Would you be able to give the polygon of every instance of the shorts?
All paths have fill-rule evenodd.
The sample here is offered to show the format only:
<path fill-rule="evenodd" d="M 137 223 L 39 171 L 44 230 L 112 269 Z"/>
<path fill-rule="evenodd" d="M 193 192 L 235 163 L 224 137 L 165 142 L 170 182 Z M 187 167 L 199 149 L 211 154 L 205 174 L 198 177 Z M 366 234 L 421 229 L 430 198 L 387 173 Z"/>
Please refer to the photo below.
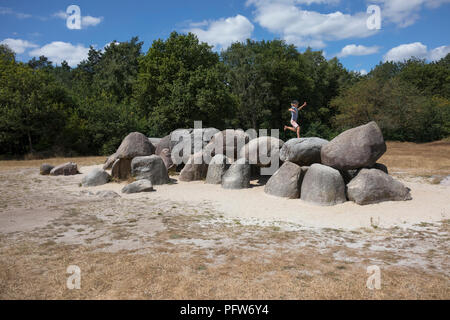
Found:
<path fill-rule="evenodd" d="M 290 122 L 292 126 L 296 129 L 299 127 L 298 123 L 296 121 L 292 120 Z"/>

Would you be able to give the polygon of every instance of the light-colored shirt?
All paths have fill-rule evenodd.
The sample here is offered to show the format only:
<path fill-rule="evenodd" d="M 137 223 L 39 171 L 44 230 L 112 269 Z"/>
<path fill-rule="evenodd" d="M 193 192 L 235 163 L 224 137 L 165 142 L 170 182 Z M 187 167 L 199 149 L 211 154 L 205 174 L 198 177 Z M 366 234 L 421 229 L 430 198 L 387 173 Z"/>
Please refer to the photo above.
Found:
<path fill-rule="evenodd" d="M 297 108 L 296 107 L 292 107 L 291 105 L 291 109 L 295 110 L 295 112 L 293 111 L 291 111 L 291 120 L 296 121 L 297 121 L 298 117 L 298 112 L 299 112 Z"/>

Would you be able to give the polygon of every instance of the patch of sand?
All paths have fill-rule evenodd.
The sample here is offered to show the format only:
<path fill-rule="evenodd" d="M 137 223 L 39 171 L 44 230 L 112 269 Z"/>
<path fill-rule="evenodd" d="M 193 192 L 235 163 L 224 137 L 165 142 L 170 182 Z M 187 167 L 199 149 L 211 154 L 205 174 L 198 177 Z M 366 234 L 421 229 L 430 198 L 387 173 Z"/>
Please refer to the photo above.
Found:
<path fill-rule="evenodd" d="M 411 191 L 413 201 L 385 202 L 371 205 L 361 206 L 351 202 L 329 207 L 316 206 L 305 202 L 299 199 L 286 199 L 270 196 L 264 193 L 264 186 L 257 185 L 256 181 L 252 181 L 252 188 L 240 190 L 227 190 L 218 185 L 205 184 L 203 181 L 187 182 L 178 181 L 176 177 L 171 177 L 177 180 L 175 184 L 155 186 L 156 192 L 146 193 L 145 196 L 159 201 L 168 201 L 187 202 L 191 205 L 198 203 L 204 207 L 205 201 L 212 204 L 214 210 L 221 212 L 225 217 L 238 218 L 255 218 L 260 220 L 289 222 L 308 227 L 343 229 L 354 229 L 368 227 L 374 227 L 388 228 L 396 226 L 405 227 L 424 222 L 429 223 L 450 219 L 450 186 L 434 185 L 425 183 L 408 181 L 400 179 Z M 127 198 L 139 198 L 144 196 L 143 194 L 126 195 L 121 193 L 121 189 L 126 183 L 110 183 L 102 186 L 87 188 L 68 186 L 67 189 L 71 191 L 92 190 L 112 190 Z M 84 175 L 97 166 L 80 167 L 82 174 L 76 177 L 81 180 Z"/>

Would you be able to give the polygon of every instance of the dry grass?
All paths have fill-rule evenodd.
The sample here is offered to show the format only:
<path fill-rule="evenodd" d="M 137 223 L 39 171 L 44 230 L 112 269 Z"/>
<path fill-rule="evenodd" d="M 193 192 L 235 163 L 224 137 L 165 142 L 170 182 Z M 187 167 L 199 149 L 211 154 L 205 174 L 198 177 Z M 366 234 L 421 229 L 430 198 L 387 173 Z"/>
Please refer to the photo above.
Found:
<path fill-rule="evenodd" d="M 101 164 L 105 162 L 106 157 L 102 156 L 95 156 L 91 157 L 76 157 L 66 158 L 62 157 L 58 158 L 54 158 L 35 160 L 6 160 L 0 161 L 0 171 L 10 170 L 22 168 L 28 168 L 32 167 L 39 168 L 41 164 L 47 163 L 55 166 L 58 165 L 69 162 L 73 162 L 77 163 L 78 167 L 82 166 L 86 166 L 98 164 Z"/>
<path fill-rule="evenodd" d="M 272 256 L 262 257 L 260 252 L 245 250 L 225 249 L 218 253 L 224 256 L 222 265 L 214 265 L 206 250 L 195 250 L 191 256 L 187 257 L 181 252 L 168 248 L 161 248 L 149 254 L 133 254 L 125 252 L 113 253 L 94 252 L 80 246 L 61 246 L 50 243 L 39 245 L 28 243 L 20 243 L 9 247 L 3 247 L 0 252 L 0 299 L 448 299 L 450 295 L 449 278 L 439 274 L 431 275 L 415 269 L 394 267 L 382 270 L 382 289 L 373 291 L 366 288 L 366 265 L 335 261 L 329 256 L 310 249 L 294 252 L 280 252 Z M 73 264 L 78 265 L 81 270 L 81 290 L 67 290 L 66 285 L 66 267 Z"/>
<path fill-rule="evenodd" d="M 450 141 L 438 141 L 436 142 L 420 144 L 403 142 L 387 142 L 387 151 L 379 161 L 387 166 L 391 172 L 399 171 L 414 175 L 424 176 L 439 175 L 450 175 Z"/>

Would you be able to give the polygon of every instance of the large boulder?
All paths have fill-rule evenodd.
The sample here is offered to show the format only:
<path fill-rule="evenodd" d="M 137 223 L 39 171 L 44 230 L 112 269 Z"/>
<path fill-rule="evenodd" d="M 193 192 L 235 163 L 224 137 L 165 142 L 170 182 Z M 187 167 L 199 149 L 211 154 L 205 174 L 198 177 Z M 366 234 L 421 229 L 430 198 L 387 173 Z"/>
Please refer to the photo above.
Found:
<path fill-rule="evenodd" d="M 122 159 L 130 159 L 141 156 L 148 156 L 154 154 L 155 148 L 153 144 L 149 140 L 146 136 L 141 133 L 137 132 L 133 132 L 126 136 L 119 147 L 116 152 L 117 158 Z"/>
<path fill-rule="evenodd" d="M 103 185 L 107 183 L 111 180 L 111 176 L 105 171 L 101 169 L 97 168 L 95 168 L 86 175 L 82 180 L 82 186 L 86 187 Z"/>
<path fill-rule="evenodd" d="M 349 200 L 356 202 L 358 204 L 363 205 L 377 203 L 385 201 L 400 201 L 411 200 L 410 190 L 401 183 L 382 171 L 377 169 L 362 169 L 358 174 L 347 186 L 347 192 Z"/>
<path fill-rule="evenodd" d="M 250 165 L 245 158 L 241 158 L 234 162 L 225 173 L 222 178 L 222 187 L 226 189 L 242 189 L 250 187 L 250 182 L 251 170 Z"/>
<path fill-rule="evenodd" d="M 152 184 L 150 180 L 144 179 L 143 180 L 139 180 L 129 184 L 122 188 L 121 192 L 124 193 L 128 194 L 144 192 L 149 192 L 154 191 L 153 185 Z"/>
<path fill-rule="evenodd" d="M 114 163 L 118 158 L 117 153 L 113 153 L 115 154 L 110 155 L 106 160 L 103 166 L 103 169 L 106 170 L 111 169 Z"/>
<path fill-rule="evenodd" d="M 301 187 L 304 176 L 308 169 L 308 167 L 301 167 L 294 163 L 287 161 L 274 173 L 265 185 L 264 192 L 268 194 L 280 197 L 291 198 L 289 199 L 299 198 L 300 196 Z"/>
<path fill-rule="evenodd" d="M 197 152 L 189 157 L 189 159 L 183 169 L 181 170 L 179 178 L 180 181 L 186 181 L 186 182 L 202 180 L 206 178 L 207 173 L 208 169 L 208 164 L 204 161 L 202 152 Z"/>
<path fill-rule="evenodd" d="M 335 205 L 346 201 L 345 188 L 345 183 L 339 171 L 330 167 L 320 164 L 312 164 L 304 176 L 301 188 L 301 199 L 305 201 L 320 205 L 327 206 Z"/>
<path fill-rule="evenodd" d="M 254 164 L 258 166 L 269 166 L 274 159 L 278 164 L 280 157 L 280 150 L 284 144 L 284 142 L 278 138 L 267 136 L 263 136 L 251 140 L 243 147 L 241 149 L 239 153 L 239 157 L 247 159 L 250 164 Z"/>
<path fill-rule="evenodd" d="M 342 133 L 321 148 L 321 158 L 322 164 L 341 170 L 346 170 L 362 168 L 371 168 L 376 162 L 386 151 L 386 145 L 381 130 L 375 122 L 370 123 L 348 130 Z"/>
<path fill-rule="evenodd" d="M 55 176 L 62 175 L 66 176 L 71 175 L 75 175 L 79 173 L 78 171 L 77 164 L 75 163 L 69 162 L 55 167 L 50 171 L 50 175 Z"/>
<path fill-rule="evenodd" d="M 131 175 L 131 159 L 116 159 L 116 160 L 112 166 L 111 173 L 112 177 L 119 180 L 124 180 L 128 179 Z"/>
<path fill-rule="evenodd" d="M 152 185 L 159 185 L 169 183 L 170 180 L 168 174 L 167 169 L 164 162 L 160 156 L 154 155 L 149 156 L 136 157 L 132 160 L 131 165 L 131 173 L 137 180 L 146 179 L 151 181 Z"/>
<path fill-rule="evenodd" d="M 160 155 L 161 151 L 165 149 L 169 149 L 170 152 L 170 140 L 171 136 L 170 135 L 166 135 L 168 136 L 163 137 L 160 141 L 156 146 L 155 153 L 156 155 Z"/>
<path fill-rule="evenodd" d="M 280 158 L 283 162 L 288 161 L 298 164 L 300 166 L 309 166 L 315 163 L 321 163 L 321 150 L 324 145 L 328 143 L 327 140 L 315 137 L 308 138 L 297 138 L 288 140 L 282 147 L 280 151 Z"/>
<path fill-rule="evenodd" d="M 162 159 L 168 171 L 174 167 L 174 164 L 171 158 L 171 153 L 169 149 L 168 148 L 164 148 L 166 149 L 160 150 L 162 151 L 158 154 Z"/>
<path fill-rule="evenodd" d="M 150 137 L 148 138 L 151 144 L 156 147 L 160 142 L 161 142 L 162 138 Z M 156 151 L 155 152 L 156 154 Z"/>
<path fill-rule="evenodd" d="M 222 131 L 215 134 L 210 142 L 206 145 L 204 150 L 204 154 L 213 156 L 217 154 L 224 154 L 233 161 L 238 158 L 238 153 L 244 145 L 245 146 L 250 140 L 249 135 L 242 130 L 227 129 L 227 130 Z"/>
<path fill-rule="evenodd" d="M 356 177 L 362 168 L 361 169 L 341 170 L 341 173 L 344 179 L 346 185 L 351 182 L 350 181 Z M 388 169 L 385 165 L 380 163 L 376 163 L 375 165 L 370 168 L 365 168 L 368 169 L 377 169 L 382 171 L 388 174 Z"/>
<path fill-rule="evenodd" d="M 231 164 L 231 160 L 224 155 L 220 154 L 214 156 L 209 164 L 207 172 L 206 181 L 207 184 L 221 184 L 222 182 L 222 177 Z"/>
<path fill-rule="evenodd" d="M 40 166 L 40 174 L 43 175 L 49 175 L 51 171 L 51 170 L 55 167 L 49 164 L 47 164 L 45 163 Z"/>

